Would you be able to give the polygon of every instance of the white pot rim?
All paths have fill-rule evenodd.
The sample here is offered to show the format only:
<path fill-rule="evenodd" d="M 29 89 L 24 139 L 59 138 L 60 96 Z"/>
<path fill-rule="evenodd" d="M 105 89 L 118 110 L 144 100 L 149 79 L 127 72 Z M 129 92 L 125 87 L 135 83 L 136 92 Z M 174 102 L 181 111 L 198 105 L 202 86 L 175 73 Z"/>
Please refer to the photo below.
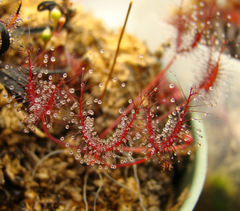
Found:
<path fill-rule="evenodd" d="M 197 120 L 198 118 L 194 115 L 196 120 L 192 121 L 191 124 L 193 128 L 200 130 L 203 137 L 200 141 L 201 146 L 196 151 L 194 160 L 192 165 L 193 169 L 188 172 L 186 176 L 190 180 L 186 182 L 189 184 L 189 195 L 180 208 L 180 211 L 188 211 L 193 210 L 197 203 L 203 188 L 205 182 L 207 171 L 207 160 L 208 154 L 206 136 L 204 129 L 203 123 L 201 121 Z M 199 132 L 195 133 L 195 139 L 199 139 L 197 137 L 199 133 Z"/>

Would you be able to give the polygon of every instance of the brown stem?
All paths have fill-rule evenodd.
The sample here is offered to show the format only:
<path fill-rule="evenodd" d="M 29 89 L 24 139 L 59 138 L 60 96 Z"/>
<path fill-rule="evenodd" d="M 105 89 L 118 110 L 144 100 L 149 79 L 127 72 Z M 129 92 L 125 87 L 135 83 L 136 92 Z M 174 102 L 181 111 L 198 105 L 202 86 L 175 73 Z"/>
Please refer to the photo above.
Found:
<path fill-rule="evenodd" d="M 129 5 L 126 17 L 125 18 L 124 24 L 119 37 L 117 46 L 114 57 L 113 62 L 110 69 L 110 73 L 109 74 L 106 82 L 104 88 L 103 92 L 99 99 L 102 100 L 104 97 L 105 96 L 108 84 L 112 76 L 116 62 L 118 54 L 119 54 L 120 47 L 122 39 L 126 26 L 128 19 L 131 9 L 133 1 L 132 0 L 129 4 Z M 98 111 L 99 109 L 99 105 L 98 108 L 95 110 Z"/>

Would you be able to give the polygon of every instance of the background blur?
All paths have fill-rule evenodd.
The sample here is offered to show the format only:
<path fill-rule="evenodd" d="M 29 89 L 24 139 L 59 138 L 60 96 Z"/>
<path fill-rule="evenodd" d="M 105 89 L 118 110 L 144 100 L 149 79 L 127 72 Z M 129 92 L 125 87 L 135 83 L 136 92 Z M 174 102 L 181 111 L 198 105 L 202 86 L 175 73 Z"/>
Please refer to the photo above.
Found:
<path fill-rule="evenodd" d="M 238 198 L 240 194 L 240 119 L 239 121 L 240 113 L 240 95 L 239 80 L 240 62 L 234 59 L 228 59 L 225 75 L 227 79 L 224 84 L 220 85 L 224 91 L 223 94 L 218 96 L 217 106 L 213 109 L 207 111 L 210 115 L 204 122 L 208 144 L 208 173 L 204 189 L 197 206 L 195 210 L 219 210 L 217 211 L 226 210 L 240 210 L 240 202 Z M 165 42 L 174 35 L 174 28 L 166 23 L 181 0 L 173 0 L 169 1 L 163 0 L 134 0 L 127 26 L 127 31 L 135 35 L 146 42 L 150 49 L 154 52 L 161 42 Z M 79 2 L 96 16 L 104 20 L 107 26 L 115 30 L 122 26 L 124 21 L 126 12 L 128 8 L 129 0 L 114 1 L 108 0 L 81 0 Z M 189 85 L 188 81 L 192 81 L 194 76 L 187 74 L 183 75 L 183 70 L 187 70 L 195 66 L 191 61 L 186 59 L 183 64 L 176 63 L 173 68 L 183 89 L 188 89 Z M 165 57 L 163 62 L 168 60 Z"/>

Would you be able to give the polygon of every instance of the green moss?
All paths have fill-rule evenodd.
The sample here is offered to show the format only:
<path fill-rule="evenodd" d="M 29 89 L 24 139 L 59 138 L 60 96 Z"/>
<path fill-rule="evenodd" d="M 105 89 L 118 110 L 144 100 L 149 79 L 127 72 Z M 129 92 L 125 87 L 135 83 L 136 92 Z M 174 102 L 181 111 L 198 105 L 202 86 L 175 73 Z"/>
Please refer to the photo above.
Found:
<path fill-rule="evenodd" d="M 234 210 L 234 204 L 235 204 L 234 200 L 237 190 L 236 186 L 233 182 L 230 176 L 221 171 L 222 172 L 216 172 L 209 175 L 207 180 L 203 191 L 195 210 L 196 211 L 205 210 L 203 211 L 217 210 L 219 211 Z"/>

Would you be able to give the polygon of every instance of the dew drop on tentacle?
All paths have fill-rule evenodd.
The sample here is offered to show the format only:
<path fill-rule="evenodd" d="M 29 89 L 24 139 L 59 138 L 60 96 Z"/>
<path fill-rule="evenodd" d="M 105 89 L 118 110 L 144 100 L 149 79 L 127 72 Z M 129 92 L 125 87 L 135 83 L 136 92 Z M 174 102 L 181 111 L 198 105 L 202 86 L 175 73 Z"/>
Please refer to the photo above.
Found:
<path fill-rule="evenodd" d="M 51 62 L 55 62 L 56 60 L 56 59 L 53 55 L 51 58 Z"/>
<path fill-rule="evenodd" d="M 172 83 L 170 84 L 169 85 L 170 90 L 171 89 L 175 87 L 176 86 Z"/>
<path fill-rule="evenodd" d="M 191 149 L 190 151 L 189 149 L 187 152 L 188 155 L 191 155 L 192 153 Z"/>
<path fill-rule="evenodd" d="M 72 95 L 73 94 L 75 93 L 75 89 L 74 88 L 70 88 L 69 91 Z"/>

